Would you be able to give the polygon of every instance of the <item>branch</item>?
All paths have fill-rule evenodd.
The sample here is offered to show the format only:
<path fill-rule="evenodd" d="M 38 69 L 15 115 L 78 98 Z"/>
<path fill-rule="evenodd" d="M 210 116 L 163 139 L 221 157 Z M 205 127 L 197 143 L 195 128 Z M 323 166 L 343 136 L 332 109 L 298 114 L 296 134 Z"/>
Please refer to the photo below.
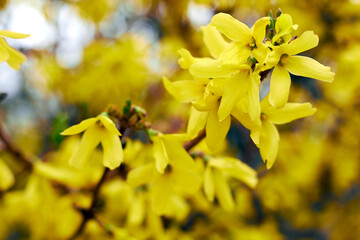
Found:
<path fill-rule="evenodd" d="M 206 131 L 204 130 L 202 130 L 199 135 L 195 138 L 185 143 L 184 146 L 183 146 L 186 151 L 188 151 L 192 149 L 194 147 L 202 140 L 206 137 Z"/>
<path fill-rule="evenodd" d="M 87 209 L 79 209 L 79 210 L 83 216 L 83 219 L 77 230 L 74 233 L 69 239 L 72 240 L 79 236 L 83 231 L 85 227 L 88 220 L 96 218 L 95 217 L 95 213 L 96 207 L 98 203 L 98 200 L 100 189 L 105 180 L 108 173 L 109 173 L 109 169 L 107 168 L 105 168 L 103 174 L 100 179 L 95 188 L 93 193 L 92 200 L 90 207 Z"/>

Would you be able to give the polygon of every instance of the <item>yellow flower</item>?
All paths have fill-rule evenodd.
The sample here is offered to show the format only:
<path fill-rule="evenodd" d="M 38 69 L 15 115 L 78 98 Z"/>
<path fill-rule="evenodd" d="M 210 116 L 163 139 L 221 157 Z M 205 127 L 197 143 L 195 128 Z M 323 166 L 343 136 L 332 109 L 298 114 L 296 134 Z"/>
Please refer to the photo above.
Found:
<path fill-rule="evenodd" d="M 80 145 L 74 153 L 70 159 L 70 164 L 76 167 L 80 168 L 84 167 L 85 163 L 90 157 L 91 154 L 95 149 L 100 142 L 101 142 L 103 150 L 103 165 L 111 170 L 116 168 L 120 165 L 123 160 L 123 151 L 121 143 L 119 136 L 121 136 L 114 123 L 107 117 L 103 115 L 99 115 L 96 117 L 85 120 L 78 124 L 67 129 L 60 134 L 65 135 L 71 135 L 78 134 L 85 131 L 82 138 Z"/>
<path fill-rule="evenodd" d="M 272 105 L 279 108 L 284 106 L 287 102 L 291 83 L 291 79 L 289 73 L 300 76 L 316 79 L 327 82 L 332 82 L 335 74 L 331 72 L 331 68 L 323 65 L 311 58 L 303 56 L 292 56 L 308 50 L 318 45 L 318 36 L 312 31 L 306 31 L 298 38 L 287 44 L 281 45 L 281 47 L 274 49 L 273 53 L 276 64 L 271 75 L 269 100 Z"/>
<path fill-rule="evenodd" d="M 285 124 L 297 119 L 313 115 L 316 111 L 316 108 L 312 108 L 312 105 L 309 103 L 288 103 L 281 108 L 276 108 L 272 106 L 269 101 L 269 94 L 261 102 L 262 115 L 261 119 L 262 123 L 261 127 L 257 127 L 251 130 L 251 137 L 255 144 L 259 147 L 261 156 L 265 164 L 267 169 L 270 169 L 273 165 L 278 153 L 279 134 L 275 124 L 278 125 Z"/>
<path fill-rule="evenodd" d="M 215 26 L 220 32 L 233 41 L 224 51 L 220 54 L 219 59 L 225 62 L 238 64 L 244 61 L 246 61 L 250 54 L 252 53 L 254 57 L 259 61 L 257 62 L 263 62 L 265 59 L 268 51 L 267 47 L 263 43 L 265 36 L 266 30 L 266 26 L 270 24 L 270 17 L 264 17 L 255 22 L 254 26 L 250 29 L 248 26 L 232 17 L 231 15 L 223 13 L 219 13 L 214 16 L 211 21 L 211 25 Z"/>
<path fill-rule="evenodd" d="M 30 36 L 29 34 L 25 34 L 13 32 L 5 30 L 1 30 L 0 33 L 0 63 L 4 61 L 5 61 L 13 68 L 17 70 L 20 69 L 21 65 L 26 59 L 25 55 L 22 54 L 22 53 L 8 45 L 4 37 L 15 38 L 15 39 L 26 38 Z"/>
<path fill-rule="evenodd" d="M 256 171 L 250 167 L 240 161 L 240 160 L 228 157 L 217 157 L 209 159 L 204 173 L 204 191 L 206 196 L 209 201 L 213 201 L 215 194 L 219 201 L 220 205 L 225 209 L 229 211 L 234 208 L 234 202 L 229 185 L 228 185 L 226 180 L 226 176 L 230 176 L 238 180 L 243 182 L 253 189 L 256 186 L 258 181 Z"/>
<path fill-rule="evenodd" d="M 295 24 L 293 25 L 292 17 L 288 14 L 281 14 L 280 16 L 276 18 L 275 29 L 276 33 L 274 37 L 272 38 L 272 42 L 273 44 L 277 43 L 276 44 L 288 43 L 291 39 L 292 38 L 291 33 L 292 31 L 297 29 L 299 25 Z"/>

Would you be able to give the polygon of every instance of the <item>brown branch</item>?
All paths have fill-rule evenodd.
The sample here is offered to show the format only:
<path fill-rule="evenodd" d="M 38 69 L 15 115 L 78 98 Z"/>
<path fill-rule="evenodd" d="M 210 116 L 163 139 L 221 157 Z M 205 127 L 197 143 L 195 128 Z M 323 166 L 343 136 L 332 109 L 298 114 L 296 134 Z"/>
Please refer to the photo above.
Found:
<path fill-rule="evenodd" d="M 86 223 L 90 220 L 95 218 L 95 212 L 99 199 L 99 195 L 100 189 L 106 178 L 108 173 L 109 173 L 109 169 L 105 167 L 103 174 L 100 179 L 96 186 L 93 192 L 91 205 L 88 209 L 84 209 L 80 208 L 79 210 L 81 213 L 83 217 L 82 222 L 74 233 L 69 239 L 72 240 L 79 236 L 83 231 L 85 229 Z"/>
<path fill-rule="evenodd" d="M 202 130 L 198 136 L 191 140 L 185 143 L 184 146 L 183 146 L 186 151 L 188 151 L 192 149 L 194 147 L 202 140 L 206 137 L 206 131 L 204 130 Z"/>
<path fill-rule="evenodd" d="M 22 161 L 26 166 L 27 167 L 32 168 L 33 163 L 30 157 L 24 154 L 14 143 L 6 132 L 4 128 L 0 122 L 0 138 L 5 146 L 5 150 L 6 149 L 16 157 Z"/>

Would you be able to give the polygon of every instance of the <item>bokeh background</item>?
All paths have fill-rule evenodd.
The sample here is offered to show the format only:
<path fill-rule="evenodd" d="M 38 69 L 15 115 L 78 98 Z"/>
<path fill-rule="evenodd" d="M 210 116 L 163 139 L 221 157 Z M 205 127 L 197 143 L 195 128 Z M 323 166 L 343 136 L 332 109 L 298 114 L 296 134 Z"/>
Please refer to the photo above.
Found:
<path fill-rule="evenodd" d="M 190 105 L 177 103 L 164 89 L 161 79 L 165 76 L 172 80 L 188 79 L 189 75 L 178 66 L 178 49 L 186 48 L 195 56 L 203 57 L 209 55 L 202 41 L 201 26 L 208 24 L 215 13 L 226 12 L 250 26 L 258 19 L 279 8 L 293 17 L 294 23 L 299 25 L 298 33 L 312 29 L 320 38 L 319 46 L 305 54 L 330 67 L 336 72 L 335 81 L 331 84 L 294 76 L 289 101 L 310 102 L 319 110 L 314 116 L 280 127 L 280 146 L 278 159 L 270 171 L 265 170 L 257 148 L 251 141 L 247 130 L 234 122 L 228 135 L 228 146 L 231 153 L 259 171 L 260 182 L 256 190 L 250 190 L 242 185 L 233 184 L 234 194 L 237 204 L 236 211 L 231 213 L 219 212 L 214 221 L 207 221 L 205 216 L 192 213 L 178 222 L 184 238 L 187 234 L 199 239 L 325 239 L 360 239 L 360 20 L 360 0 L 269 0 L 221 0 L 217 1 L 207 0 L 37 0 L 1 0 L 0 5 L 0 29 L 32 34 L 29 38 L 17 40 L 9 39 L 8 43 L 23 52 L 28 59 L 19 71 L 12 70 L 6 63 L 0 64 L 0 92 L 7 95 L 0 104 L 0 119 L 16 143 L 24 152 L 42 157 L 52 151 L 56 152 L 64 139 L 58 134 L 68 126 L 100 113 L 111 103 L 123 106 L 127 98 L 147 110 L 153 128 L 168 133 L 185 131 Z M 13 232 L 6 228 L 1 235 L 5 239 L 28 239 L 18 231 Z M 5 160 L 10 158 L 5 152 L 0 153 Z M 15 173 L 18 168 L 8 160 Z M 27 218 L 21 212 L 17 218 Z M 266 85 L 261 93 L 266 94 Z"/>

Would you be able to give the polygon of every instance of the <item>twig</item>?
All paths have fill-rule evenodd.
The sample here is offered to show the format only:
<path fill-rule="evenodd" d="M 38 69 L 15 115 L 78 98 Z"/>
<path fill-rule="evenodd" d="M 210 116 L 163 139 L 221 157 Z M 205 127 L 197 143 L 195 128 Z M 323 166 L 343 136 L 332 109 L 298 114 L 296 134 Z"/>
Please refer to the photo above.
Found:
<path fill-rule="evenodd" d="M 189 151 L 190 150 L 195 146 L 202 140 L 206 137 L 206 131 L 204 130 L 202 130 L 199 135 L 195 138 L 185 143 L 184 146 L 183 146 L 186 151 Z"/>
<path fill-rule="evenodd" d="M 98 198 L 100 190 L 101 187 L 105 180 L 108 173 L 109 173 L 109 169 L 107 168 L 105 168 L 102 176 L 101 177 L 101 178 L 97 184 L 93 192 L 91 205 L 90 206 L 88 209 L 79 209 L 82 215 L 83 215 L 83 219 L 77 230 L 74 233 L 69 239 L 72 240 L 79 236 L 83 231 L 85 227 L 88 220 L 95 218 L 95 214 L 96 206 L 98 203 Z"/>

